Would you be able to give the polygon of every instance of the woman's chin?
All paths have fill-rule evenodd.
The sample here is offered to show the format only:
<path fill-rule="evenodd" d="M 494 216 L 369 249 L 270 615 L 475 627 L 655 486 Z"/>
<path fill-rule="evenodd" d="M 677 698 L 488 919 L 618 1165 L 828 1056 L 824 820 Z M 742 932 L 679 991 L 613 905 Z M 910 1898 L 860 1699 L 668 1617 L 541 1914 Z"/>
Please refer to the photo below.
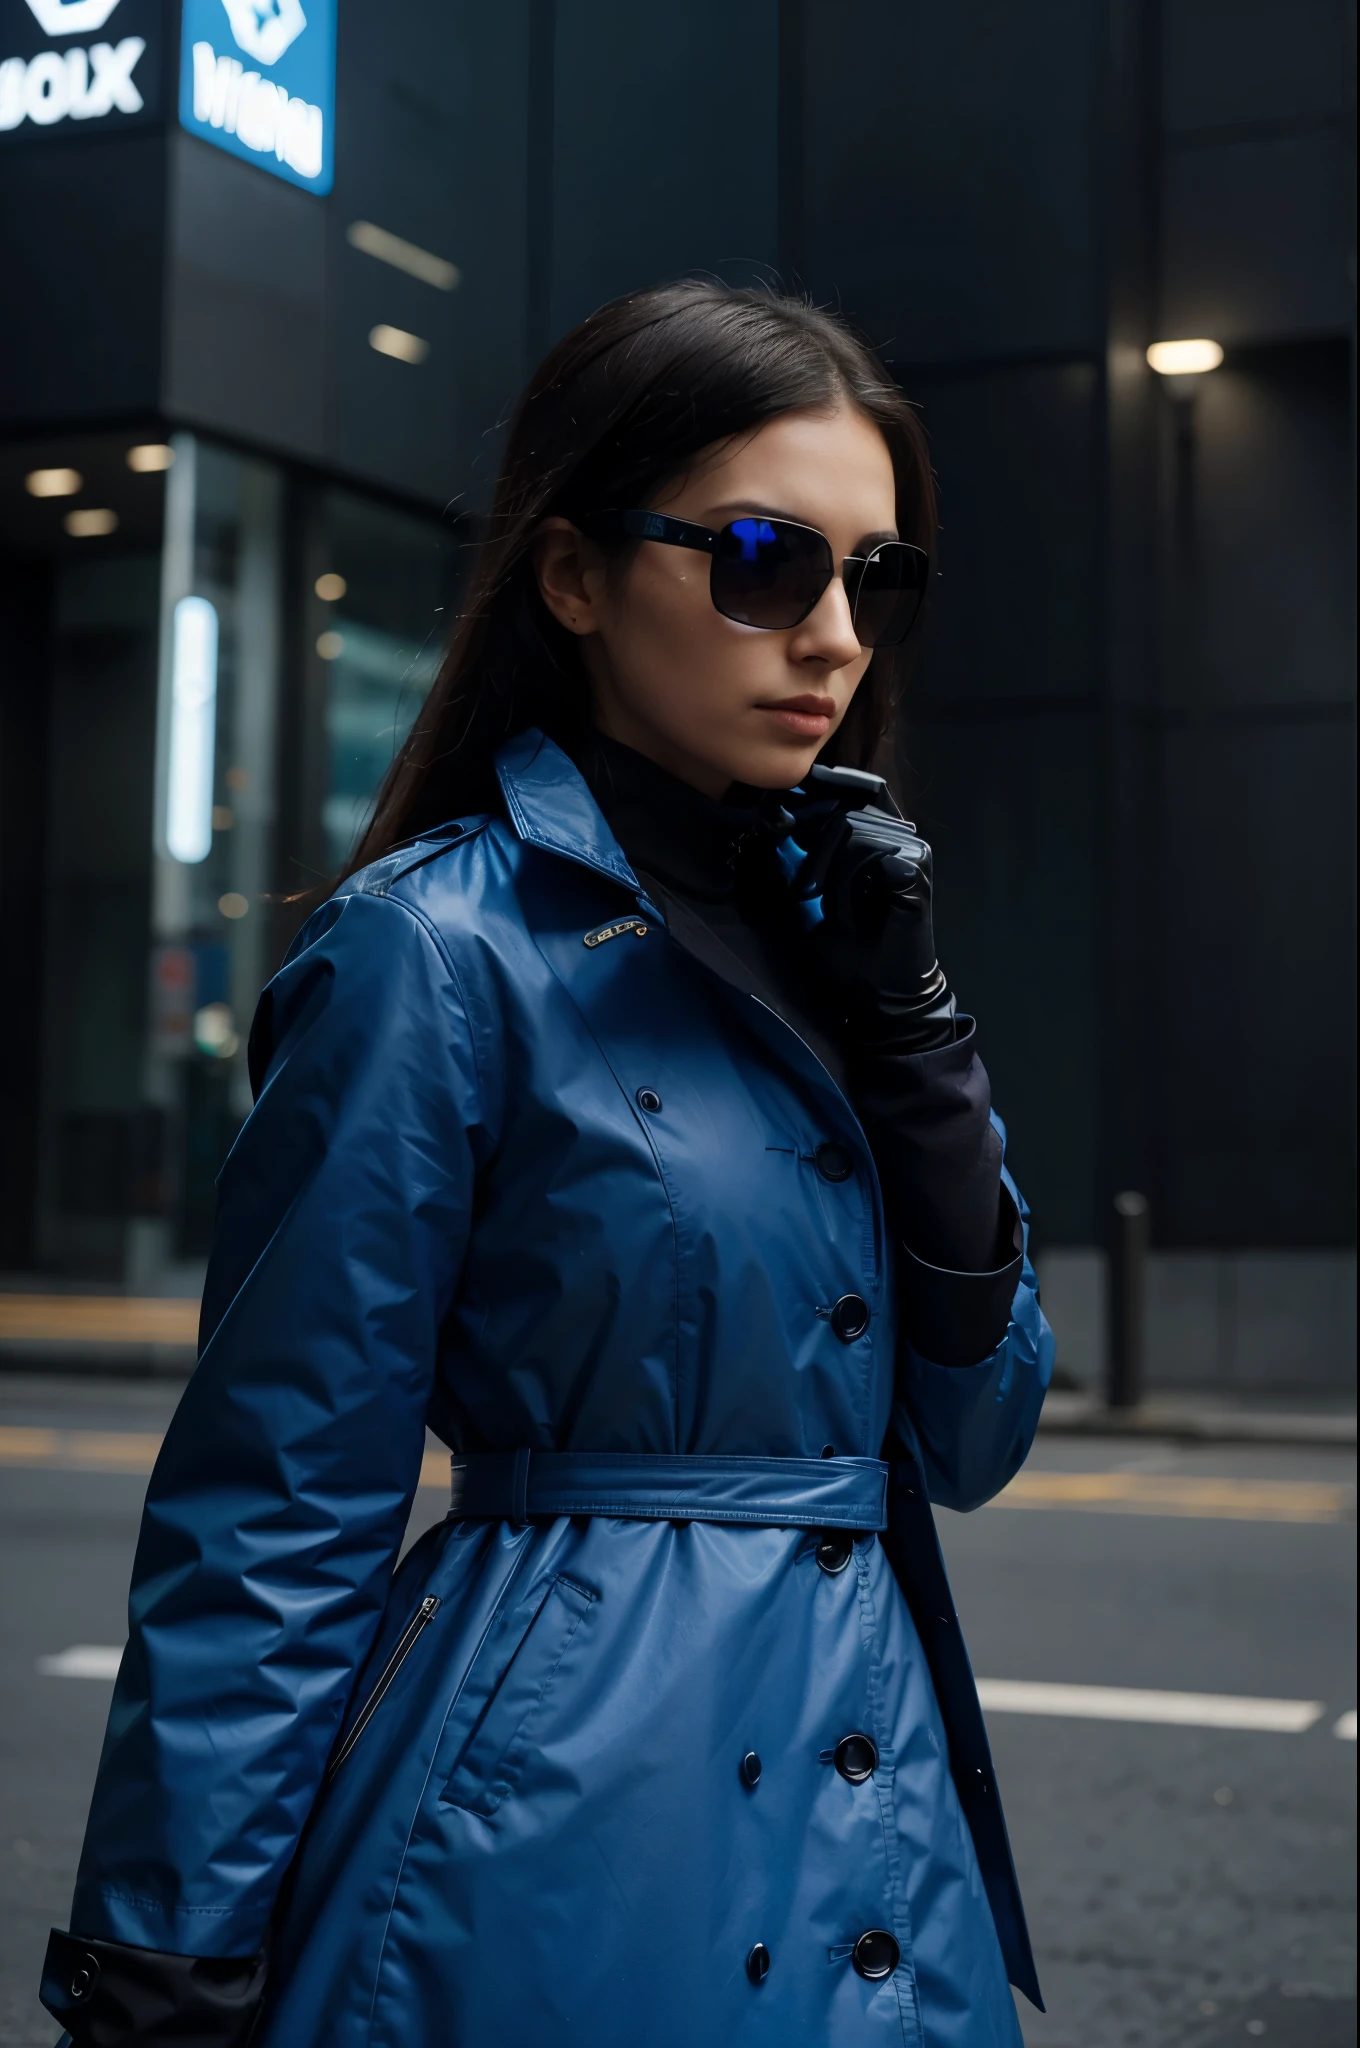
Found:
<path fill-rule="evenodd" d="M 780 741 L 733 751 L 732 780 L 753 788 L 775 790 L 792 788 L 803 782 L 817 758 L 825 737 L 813 739 L 785 734 Z"/>

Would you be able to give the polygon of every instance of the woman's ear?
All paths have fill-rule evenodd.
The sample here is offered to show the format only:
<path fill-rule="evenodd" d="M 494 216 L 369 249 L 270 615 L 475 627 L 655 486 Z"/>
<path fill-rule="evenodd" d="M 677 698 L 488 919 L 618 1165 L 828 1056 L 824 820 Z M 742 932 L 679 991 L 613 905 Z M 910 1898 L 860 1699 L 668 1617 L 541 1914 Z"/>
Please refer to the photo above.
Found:
<path fill-rule="evenodd" d="M 541 523 L 533 543 L 533 563 L 543 601 L 556 620 L 571 633 L 586 637 L 598 631 L 605 590 L 605 563 L 602 551 L 566 519 L 552 516 Z"/>

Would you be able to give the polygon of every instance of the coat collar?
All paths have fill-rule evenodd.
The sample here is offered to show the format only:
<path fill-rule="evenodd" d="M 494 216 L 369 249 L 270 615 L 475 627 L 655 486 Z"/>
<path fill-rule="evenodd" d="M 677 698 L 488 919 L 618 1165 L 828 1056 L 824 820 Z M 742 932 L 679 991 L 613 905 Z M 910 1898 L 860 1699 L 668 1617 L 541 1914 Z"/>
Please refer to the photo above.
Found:
<path fill-rule="evenodd" d="M 824 1090 L 848 1117 L 867 1158 L 873 1159 L 854 1109 L 839 1084 L 815 1052 L 760 994 L 735 956 L 723 960 L 724 949 L 691 913 L 659 912 L 626 859 L 586 783 L 566 754 L 536 727 L 510 739 L 497 751 L 495 766 L 513 830 L 520 840 L 597 871 L 633 892 L 700 964 L 752 1003 L 753 1019 L 774 1053 L 795 1066 L 819 1090 Z M 555 963 L 558 973 L 582 1005 L 600 985 L 595 975 L 580 978 L 586 963 L 599 956 L 573 944 Z M 884 1230 L 880 1194 L 875 1194 L 878 1232 Z"/>
<path fill-rule="evenodd" d="M 495 766 L 512 827 L 520 840 L 596 870 L 635 893 L 642 894 L 642 888 L 578 770 L 559 746 L 535 727 L 508 740 L 497 752 Z"/>

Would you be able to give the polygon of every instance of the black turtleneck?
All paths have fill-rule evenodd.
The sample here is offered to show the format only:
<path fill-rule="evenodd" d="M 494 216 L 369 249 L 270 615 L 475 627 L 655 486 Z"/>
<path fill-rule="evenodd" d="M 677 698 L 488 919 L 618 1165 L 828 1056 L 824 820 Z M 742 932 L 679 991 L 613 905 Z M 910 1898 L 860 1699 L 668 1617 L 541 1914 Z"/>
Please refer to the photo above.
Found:
<path fill-rule="evenodd" d="M 903 1319 L 916 1347 L 942 1364 L 965 1365 L 988 1355 L 1004 1334 L 1018 1273 L 1018 1218 L 1000 1180 L 1001 1144 L 989 1122 L 990 1090 L 970 1019 L 959 1019 L 959 1040 L 930 1053 L 865 1058 L 848 1046 L 817 996 L 774 859 L 777 795 L 734 785 L 720 802 L 710 799 L 627 747 L 595 734 L 577 753 L 578 765 L 617 840 L 678 941 L 723 979 L 765 1002 L 810 1046 L 852 1102 L 871 1142 L 890 1219 L 908 1252 Z"/>
<path fill-rule="evenodd" d="M 777 917 L 783 892 L 773 871 L 774 837 L 769 825 L 778 811 L 777 795 L 733 785 L 723 800 L 712 800 L 631 749 L 598 735 L 579 763 L 606 820 L 636 873 L 659 903 L 675 936 L 724 977 L 754 991 L 808 1043 L 842 1089 L 849 1090 L 844 1053 L 814 1006 L 797 951 Z"/>

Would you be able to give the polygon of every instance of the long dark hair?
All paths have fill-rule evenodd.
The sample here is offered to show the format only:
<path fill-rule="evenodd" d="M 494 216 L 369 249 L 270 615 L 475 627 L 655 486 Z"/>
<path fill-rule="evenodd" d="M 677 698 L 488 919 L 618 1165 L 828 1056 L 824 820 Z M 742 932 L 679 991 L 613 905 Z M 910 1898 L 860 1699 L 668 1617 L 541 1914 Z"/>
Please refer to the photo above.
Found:
<path fill-rule="evenodd" d="M 899 534 L 934 556 L 935 502 L 925 438 L 910 405 L 874 355 L 834 316 L 797 299 L 691 279 L 628 295 L 603 306 L 557 344 L 536 373 L 516 409 L 486 531 L 479 545 L 455 633 L 430 694 L 380 788 L 372 820 L 348 864 L 347 874 L 434 825 L 496 804 L 493 754 L 508 737 L 535 725 L 569 745 L 589 726 L 589 698 L 577 640 L 554 620 L 541 600 L 530 553 L 541 520 L 555 514 L 579 524 L 601 509 L 648 505 L 700 451 L 789 411 L 850 401 L 879 427 L 893 459 Z M 902 647 L 876 652 L 842 725 L 822 752 L 827 762 L 866 767 L 892 724 L 920 627 Z"/>

